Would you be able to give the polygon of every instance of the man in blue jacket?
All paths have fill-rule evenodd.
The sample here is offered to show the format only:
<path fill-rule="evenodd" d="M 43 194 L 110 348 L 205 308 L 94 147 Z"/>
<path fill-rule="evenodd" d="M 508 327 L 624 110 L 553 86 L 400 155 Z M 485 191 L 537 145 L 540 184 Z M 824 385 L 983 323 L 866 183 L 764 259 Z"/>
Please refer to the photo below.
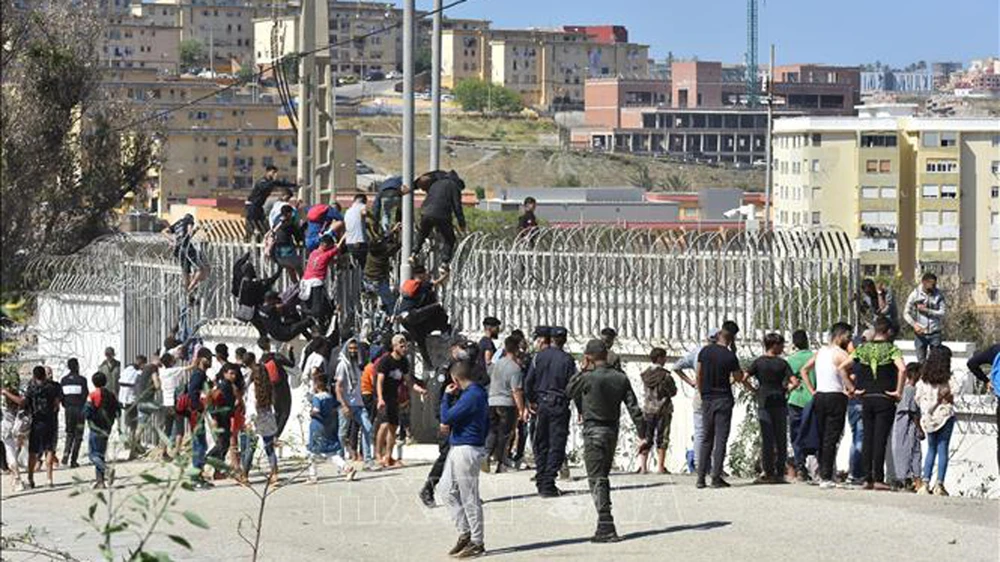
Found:
<path fill-rule="evenodd" d="M 450 427 L 450 448 L 441 482 L 448 506 L 460 535 L 458 541 L 448 554 L 457 558 L 472 558 L 484 554 L 483 512 L 479 490 L 480 465 L 485 456 L 484 447 L 489 427 L 488 396 L 486 390 L 479 384 L 472 381 L 470 367 L 464 362 L 458 362 L 449 370 L 452 381 L 446 388 L 446 395 L 440 406 L 441 424 Z"/>

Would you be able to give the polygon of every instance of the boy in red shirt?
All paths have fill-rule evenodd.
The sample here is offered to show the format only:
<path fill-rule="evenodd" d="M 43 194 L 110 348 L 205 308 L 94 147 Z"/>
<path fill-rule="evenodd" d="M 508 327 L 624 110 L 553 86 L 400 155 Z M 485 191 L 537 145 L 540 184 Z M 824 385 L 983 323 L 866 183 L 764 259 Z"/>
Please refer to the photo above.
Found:
<path fill-rule="evenodd" d="M 307 315 L 316 319 L 321 330 L 325 329 L 332 315 L 332 308 L 326 293 L 325 284 L 328 269 L 331 262 L 338 254 L 339 250 L 345 239 L 343 236 L 339 242 L 335 242 L 332 234 L 328 233 L 321 236 L 319 247 L 311 252 L 307 261 L 303 278 L 300 284 L 300 300 L 304 303 L 303 310 Z"/>

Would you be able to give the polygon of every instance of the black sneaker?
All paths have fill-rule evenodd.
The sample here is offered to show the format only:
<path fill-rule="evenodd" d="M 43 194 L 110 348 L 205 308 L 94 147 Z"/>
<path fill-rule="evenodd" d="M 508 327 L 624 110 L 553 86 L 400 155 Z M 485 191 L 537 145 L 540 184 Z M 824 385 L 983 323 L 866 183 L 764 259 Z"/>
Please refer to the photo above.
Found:
<path fill-rule="evenodd" d="M 562 490 L 555 487 L 549 489 L 539 490 L 538 495 L 543 498 L 554 498 L 561 497 L 567 493 Z"/>
<path fill-rule="evenodd" d="M 456 554 L 454 556 L 455 558 L 462 559 L 479 557 L 485 554 L 485 549 L 483 544 L 477 543 L 469 543 L 466 547 Z"/>
<path fill-rule="evenodd" d="M 702 489 L 706 488 L 706 483 L 704 479 L 698 479 L 696 483 L 696 488 L 698 489 Z"/>
<path fill-rule="evenodd" d="M 731 487 L 731 485 L 720 477 L 712 480 L 711 485 L 712 488 L 716 488 L 718 489 Z"/>
<path fill-rule="evenodd" d="M 590 540 L 591 543 L 614 543 L 619 542 L 623 539 L 613 531 L 608 533 L 596 533 Z"/>
<path fill-rule="evenodd" d="M 461 552 L 470 544 L 471 540 L 471 534 L 463 534 L 460 535 L 456 544 L 449 552 L 449 556 L 455 556 Z"/>
<path fill-rule="evenodd" d="M 431 508 L 435 507 L 435 500 L 433 492 L 426 488 L 419 493 L 419 497 L 422 502 L 426 507 Z"/>

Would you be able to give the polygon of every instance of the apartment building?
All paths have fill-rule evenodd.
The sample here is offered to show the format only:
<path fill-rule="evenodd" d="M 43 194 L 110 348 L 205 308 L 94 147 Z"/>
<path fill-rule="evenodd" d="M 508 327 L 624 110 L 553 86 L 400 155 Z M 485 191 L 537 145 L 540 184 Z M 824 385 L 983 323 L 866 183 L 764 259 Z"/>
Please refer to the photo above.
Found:
<path fill-rule="evenodd" d="M 443 30 L 442 38 L 442 84 L 447 88 L 452 88 L 463 79 L 472 78 L 490 81 L 518 92 L 526 106 L 547 109 L 554 107 L 578 107 L 584 104 L 584 84 L 589 77 L 648 78 L 648 46 L 614 41 L 627 34 L 621 26 L 610 26 L 610 40 L 593 26 L 577 26 L 559 30 L 502 30 L 471 26 L 467 29 L 457 28 Z"/>
<path fill-rule="evenodd" d="M 332 70 L 340 76 L 352 75 L 360 77 L 374 71 L 386 72 L 398 70 L 402 62 L 402 28 L 399 24 L 402 20 L 402 10 L 395 7 L 393 3 L 329 0 L 328 5 L 329 38 Z M 373 32 L 385 29 L 382 33 L 373 34 Z"/>
<path fill-rule="evenodd" d="M 138 24 L 128 21 L 121 23 L 116 21 L 109 24 L 105 29 L 100 59 L 102 64 L 112 68 L 146 68 L 174 74 L 178 71 L 179 59 L 180 29 L 176 27 Z"/>
<path fill-rule="evenodd" d="M 257 19 L 253 21 L 254 52 L 253 61 L 258 70 L 265 68 L 269 68 L 276 59 L 297 52 L 296 38 L 298 31 L 299 18 L 294 16 L 286 16 L 278 19 L 268 18 Z M 272 43 L 272 32 L 276 33 L 276 42 Z"/>
<path fill-rule="evenodd" d="M 776 119 L 774 126 L 774 201 L 772 218 L 776 227 L 835 225 L 853 235 L 864 275 L 900 275 L 911 280 L 918 271 L 929 269 L 956 275 L 981 303 L 1000 304 L 1000 137 L 1000 122 L 988 119 L 914 117 L 915 106 L 909 105 L 860 106 L 858 117 L 807 117 Z"/>
<path fill-rule="evenodd" d="M 275 0 L 210 0 L 202 2 L 186 2 L 179 0 L 161 0 L 157 2 L 134 2 L 131 8 L 131 21 L 140 24 L 179 27 L 181 41 L 192 40 L 200 42 L 207 58 L 211 52 L 217 72 L 230 72 L 242 65 L 252 63 L 254 53 L 254 36 L 253 21 L 257 19 L 297 15 L 301 5 L 297 2 L 282 2 Z"/>

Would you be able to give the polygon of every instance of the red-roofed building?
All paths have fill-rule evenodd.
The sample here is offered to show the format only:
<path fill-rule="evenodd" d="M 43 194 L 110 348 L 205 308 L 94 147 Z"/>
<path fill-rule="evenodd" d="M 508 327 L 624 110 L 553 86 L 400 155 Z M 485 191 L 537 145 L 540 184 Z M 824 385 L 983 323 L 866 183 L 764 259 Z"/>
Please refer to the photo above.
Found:
<path fill-rule="evenodd" d="M 564 31 L 570 33 L 583 33 L 587 35 L 595 42 L 605 44 L 628 43 L 628 32 L 625 26 L 615 25 L 598 25 L 594 26 L 584 25 L 571 25 L 562 27 Z"/>

